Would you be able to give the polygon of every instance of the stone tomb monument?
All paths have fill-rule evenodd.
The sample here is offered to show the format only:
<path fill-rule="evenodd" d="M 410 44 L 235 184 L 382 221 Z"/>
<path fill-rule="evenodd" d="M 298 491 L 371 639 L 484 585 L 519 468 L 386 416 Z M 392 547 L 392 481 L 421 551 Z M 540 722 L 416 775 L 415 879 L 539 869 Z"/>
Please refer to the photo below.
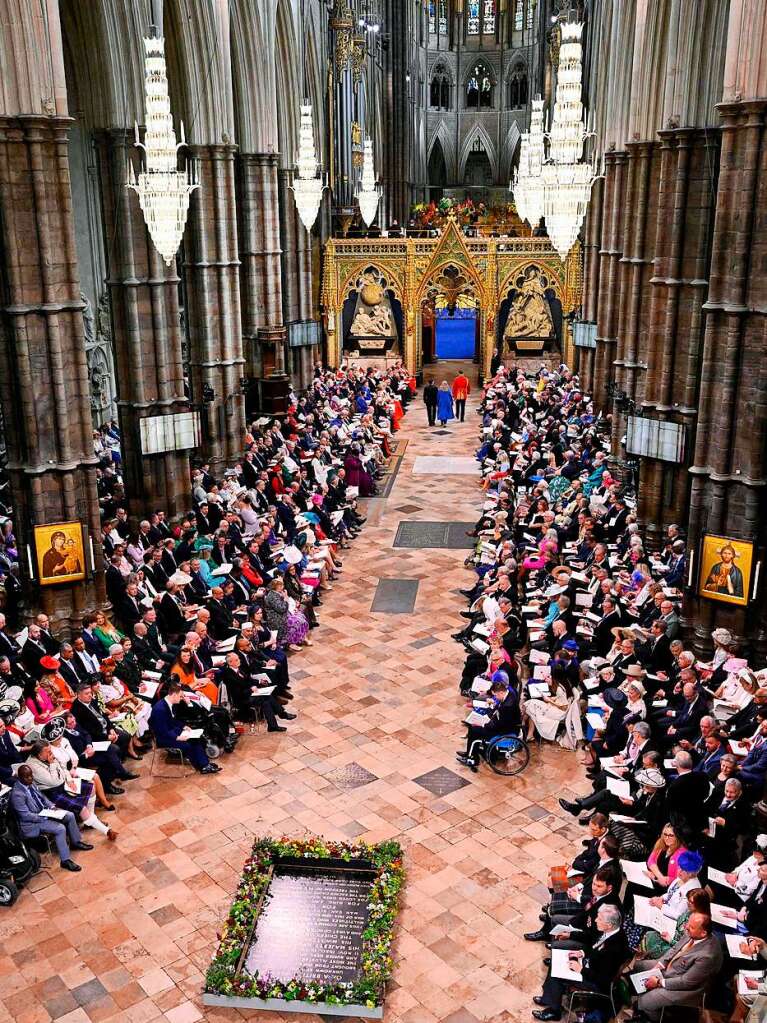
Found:
<path fill-rule="evenodd" d="M 352 985 L 362 977 L 363 935 L 368 925 L 371 890 L 378 873 L 372 865 L 361 860 L 324 859 L 314 862 L 282 856 L 275 864 L 264 900 L 237 970 L 237 975 L 245 974 L 287 984 L 294 980 L 325 985 Z M 206 994 L 202 998 L 206 1004 L 285 1012 L 305 1012 L 381 1019 L 384 1006 L 345 1005 L 278 998 L 257 999 Z"/>

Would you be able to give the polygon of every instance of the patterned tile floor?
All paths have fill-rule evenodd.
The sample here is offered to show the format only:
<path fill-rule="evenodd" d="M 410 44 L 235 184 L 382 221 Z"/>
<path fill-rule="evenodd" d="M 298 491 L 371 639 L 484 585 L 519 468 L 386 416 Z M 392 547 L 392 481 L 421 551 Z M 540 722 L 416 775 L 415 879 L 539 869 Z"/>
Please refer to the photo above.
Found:
<path fill-rule="evenodd" d="M 463 551 L 392 549 L 393 538 L 402 516 L 430 521 L 475 519 L 480 503 L 475 481 L 465 476 L 413 476 L 413 460 L 422 453 L 469 457 L 478 431 L 472 408 L 465 424 L 450 423 L 447 436 L 430 438 L 419 396 L 400 433 L 408 442 L 390 497 L 371 500 L 367 527 L 346 558 L 344 573 L 324 604 L 315 646 L 290 659 L 299 717 L 286 735 L 247 735 L 218 777 L 175 779 L 150 778 L 147 762 L 114 816 L 121 835 L 114 846 L 96 838 L 97 850 L 77 855 L 85 869 L 75 876 L 53 867 L 37 876 L 13 908 L 0 913 L 0 1023 L 125 1021 L 131 1023 L 282 1019 L 279 1015 L 204 1008 L 199 999 L 203 975 L 253 835 L 313 832 L 339 838 L 400 839 L 405 846 L 408 877 L 396 948 L 397 968 L 386 1002 L 386 1023 L 465 1023 L 529 1019 L 530 999 L 542 980 L 541 946 L 525 943 L 521 933 L 535 926 L 550 865 L 564 862 L 581 830 L 558 809 L 557 799 L 579 777 L 572 754 L 549 748 L 535 753 L 525 775 L 507 781 L 483 769 L 474 776 L 453 759 L 462 741 L 462 705 L 457 693 L 462 651 L 450 639 L 465 603 L 456 590 L 467 583 Z M 369 611 L 379 576 L 420 580 L 414 613 L 394 615 Z M 445 767 L 470 781 L 450 794 L 436 795 L 414 780 Z"/>

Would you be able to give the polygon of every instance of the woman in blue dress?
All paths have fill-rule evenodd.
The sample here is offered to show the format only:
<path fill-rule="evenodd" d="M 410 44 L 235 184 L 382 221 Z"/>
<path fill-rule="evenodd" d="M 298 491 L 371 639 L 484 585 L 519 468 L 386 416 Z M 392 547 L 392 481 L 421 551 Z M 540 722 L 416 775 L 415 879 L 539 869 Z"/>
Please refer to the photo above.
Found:
<path fill-rule="evenodd" d="M 452 393 L 447 381 L 443 381 L 438 391 L 437 408 L 437 417 L 443 427 L 446 425 L 447 421 L 454 418 Z"/>

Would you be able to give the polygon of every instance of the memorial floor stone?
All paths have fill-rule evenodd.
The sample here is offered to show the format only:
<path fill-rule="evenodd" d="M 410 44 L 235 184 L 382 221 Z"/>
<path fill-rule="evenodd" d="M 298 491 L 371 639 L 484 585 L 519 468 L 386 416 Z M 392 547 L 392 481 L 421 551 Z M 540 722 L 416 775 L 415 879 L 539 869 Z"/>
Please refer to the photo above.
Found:
<path fill-rule="evenodd" d="M 344 789 L 354 789 L 378 780 L 376 775 L 362 767 L 356 762 L 351 763 L 340 767 L 326 775 L 327 780 L 331 781 L 336 787 Z"/>
<path fill-rule="evenodd" d="M 467 531 L 473 529 L 474 522 L 442 522 L 420 521 L 404 521 L 399 524 L 393 544 L 395 548 L 401 547 L 414 549 L 441 548 L 453 550 L 473 549 L 476 540 L 465 535 Z"/>
<path fill-rule="evenodd" d="M 470 784 L 469 780 L 462 777 L 445 767 L 439 767 L 413 779 L 416 784 L 421 786 L 435 795 L 442 796 L 450 794 Z"/>
<path fill-rule="evenodd" d="M 478 463 L 474 457 L 466 457 L 423 455 L 418 455 L 415 460 L 412 470 L 413 475 L 435 474 L 454 475 L 467 475 L 476 476 L 478 471 Z"/>
<path fill-rule="evenodd" d="M 379 581 L 370 610 L 374 612 L 393 613 L 411 613 L 414 608 L 420 582 L 416 579 L 402 579 L 386 578 Z"/>
<path fill-rule="evenodd" d="M 275 874 L 271 882 L 245 962 L 248 973 L 266 976 L 287 983 L 294 979 L 327 983 L 352 983 L 360 978 L 362 966 L 362 936 L 369 918 L 368 903 L 372 882 L 370 876 L 323 874 L 318 870 L 310 874 L 293 873 Z"/>

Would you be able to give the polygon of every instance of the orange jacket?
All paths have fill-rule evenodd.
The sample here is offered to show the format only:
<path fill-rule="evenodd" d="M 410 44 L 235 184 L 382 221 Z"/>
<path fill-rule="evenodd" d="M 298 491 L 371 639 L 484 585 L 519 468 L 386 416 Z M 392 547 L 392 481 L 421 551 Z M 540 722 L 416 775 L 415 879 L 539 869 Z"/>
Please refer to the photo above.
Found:
<path fill-rule="evenodd" d="M 465 400 L 470 392 L 470 384 L 465 375 L 459 374 L 455 379 L 452 385 L 452 395 L 454 400 Z"/>

